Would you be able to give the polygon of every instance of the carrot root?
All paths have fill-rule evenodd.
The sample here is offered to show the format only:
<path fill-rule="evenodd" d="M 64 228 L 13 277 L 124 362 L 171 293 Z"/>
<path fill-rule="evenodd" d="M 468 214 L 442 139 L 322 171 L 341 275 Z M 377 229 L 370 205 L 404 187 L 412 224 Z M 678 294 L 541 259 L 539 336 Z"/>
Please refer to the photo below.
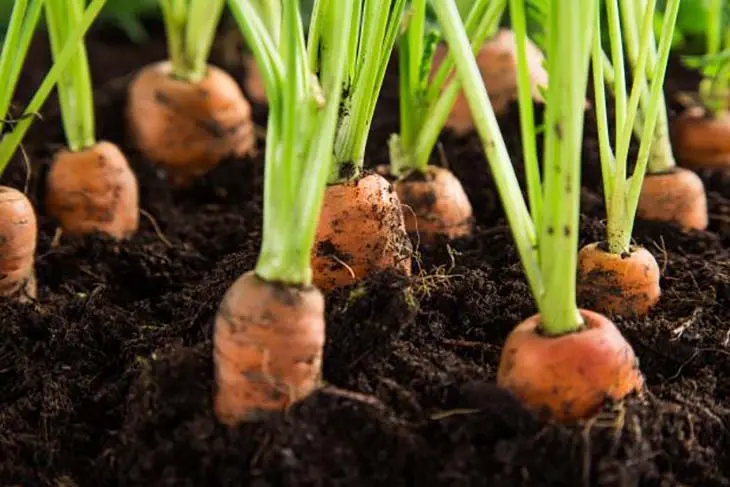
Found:
<path fill-rule="evenodd" d="M 215 413 L 222 423 L 229 425 L 258 420 L 270 413 L 284 410 L 296 401 L 304 398 L 318 388 L 320 383 L 322 352 L 325 340 L 324 301 L 321 293 L 314 287 L 302 288 L 264 281 L 251 270 L 237 279 L 226 293 L 220 305 L 215 321 L 214 344 L 214 358 L 217 387 L 215 398 Z"/>
<path fill-rule="evenodd" d="M 730 113 L 718 118 L 708 117 L 704 108 L 695 106 L 687 109 L 673 121 L 671 128 L 671 134 L 675 151 L 682 165 L 696 169 L 714 169 L 730 167 Z"/>
<path fill-rule="evenodd" d="M 589 417 L 597 413 L 607 400 L 620 401 L 629 394 L 642 388 L 643 380 L 634 351 L 612 322 L 601 314 L 581 309 L 580 313 L 584 319 L 584 328 L 576 332 L 553 337 L 545 335 L 540 329 L 540 315 L 536 314 L 519 324 L 509 335 L 502 352 L 497 374 L 497 384 L 513 393 L 529 408 L 540 415 L 561 422 L 570 422 Z"/>
<path fill-rule="evenodd" d="M 232 77 L 216 67 L 209 66 L 206 76 L 199 83 L 190 83 L 173 78 L 170 62 L 161 62 L 142 69 L 130 86 L 127 117 L 131 132 L 140 150 L 153 161 L 166 169 L 174 185 L 185 186 L 220 163 L 222 159 L 231 156 L 242 157 L 254 149 L 255 138 L 250 105 Z"/>
<path fill-rule="evenodd" d="M 580 300 L 585 306 L 606 314 L 628 317 L 640 317 L 646 315 L 659 300 L 661 295 L 660 282 L 660 272 L 656 259 L 644 247 L 632 248 L 630 255 L 618 255 L 610 253 L 597 242 L 581 248 L 578 258 L 577 292 Z"/>
<path fill-rule="evenodd" d="M 64 232 L 71 235 L 81 235 L 97 232 L 103 232 L 117 239 L 123 239 L 129 237 L 136 232 L 139 222 L 139 200 L 137 180 L 126 159 L 116 145 L 102 141 L 89 148 L 74 152 L 63 149 L 55 155 L 52 166 L 48 174 L 46 196 L 46 210 L 48 214 L 58 220 Z"/>
<path fill-rule="evenodd" d="M 37 219 L 32 205 L 26 196 L 21 192 L 13 188 L 5 186 L 0 186 L 0 296 L 12 297 L 22 302 L 36 298 L 37 290 L 34 269 L 34 256 L 36 248 L 37 234 Z"/>
<path fill-rule="evenodd" d="M 402 204 L 406 230 L 410 233 L 418 234 L 420 241 L 431 244 L 441 238 L 454 239 L 470 235 L 472 228 L 472 222 L 473 214 L 471 205 L 462 185 L 452 172 L 444 168 L 433 166 L 428 166 L 426 174 L 413 174 L 395 182 L 394 186 L 399 199 Z"/>
<path fill-rule="evenodd" d="M 636 214 L 641 218 L 647 220 L 674 223 L 684 229 L 705 230 L 708 225 L 708 213 L 705 189 L 701 179 L 693 171 L 677 167 L 667 173 L 647 174 L 643 183 Z"/>
<path fill-rule="evenodd" d="M 350 284 L 369 275 L 390 268 L 410 276 L 412 247 L 406 231 L 400 202 L 391 184 L 381 176 L 373 173 L 352 181 L 329 186 L 326 191 L 312 256 L 313 282 L 323 293 Z"/>

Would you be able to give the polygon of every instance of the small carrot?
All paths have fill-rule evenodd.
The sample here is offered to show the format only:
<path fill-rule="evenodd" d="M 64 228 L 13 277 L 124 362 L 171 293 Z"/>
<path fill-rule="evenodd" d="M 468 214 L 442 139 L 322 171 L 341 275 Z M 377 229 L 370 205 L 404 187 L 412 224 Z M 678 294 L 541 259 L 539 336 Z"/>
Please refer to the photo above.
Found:
<path fill-rule="evenodd" d="M 118 239 L 128 238 L 137 231 L 139 221 L 138 188 L 137 181 L 124 156 L 116 146 L 110 142 L 102 141 L 86 149 L 75 151 L 63 149 L 56 154 L 47 178 L 46 209 L 47 213 L 58 220 L 64 232 L 71 235 L 80 235 L 96 232 L 102 232 Z"/>
<path fill-rule="evenodd" d="M 321 365 L 325 336 L 324 297 L 312 284 L 311 254 L 332 158 L 342 84 L 345 77 L 347 54 L 355 0 L 317 3 L 312 29 L 317 32 L 330 31 L 332 38 L 324 57 L 308 68 L 306 62 L 314 52 L 323 53 L 321 46 L 309 46 L 309 53 L 300 41 L 303 30 L 297 2 L 276 3 L 281 9 L 281 31 L 266 28 L 260 11 L 249 2 L 230 2 L 231 11 L 261 66 L 267 92 L 272 96 L 267 125 L 264 184 L 262 241 L 256 268 L 237 279 L 224 295 L 215 320 L 213 356 L 216 382 L 214 401 L 215 414 L 222 423 L 230 426 L 259 419 L 268 414 L 282 411 L 310 394 L 320 386 Z M 320 80 L 314 73 L 326 73 Z"/>
<path fill-rule="evenodd" d="M 637 209 L 637 215 L 641 218 L 647 220 L 672 222 L 685 229 L 705 230 L 708 225 L 707 201 L 704 186 L 701 179 L 695 173 L 690 170 L 675 166 L 667 172 L 647 174 L 642 186 Z"/>
<path fill-rule="evenodd" d="M 409 175 L 394 182 L 394 187 L 400 201 L 404 208 L 403 212 L 406 229 L 409 233 L 417 234 L 419 239 L 425 243 L 433 243 L 439 238 L 453 239 L 471 235 L 473 214 L 471 204 L 460 182 L 449 169 L 428 165 L 424 175 L 415 170 Z"/>
<path fill-rule="evenodd" d="M 218 390 L 215 400 L 216 415 L 223 423 L 234 424 L 241 420 L 251 421 L 259 419 L 268 412 L 282 410 L 309 394 L 319 386 L 325 326 L 324 317 L 324 298 L 315 287 L 297 287 L 263 280 L 251 271 L 238 278 L 225 294 L 215 320 L 214 353 Z"/>
<path fill-rule="evenodd" d="M 212 66 L 208 66 L 205 77 L 195 82 L 175 78 L 171 64 L 166 61 L 146 67 L 139 73 L 130 86 L 127 110 L 127 119 L 134 139 L 139 149 L 154 162 L 164 167 L 175 185 L 184 186 L 216 166 L 227 156 L 242 157 L 253 150 L 255 139 L 250 106 L 235 81 L 225 72 Z"/>
<path fill-rule="evenodd" d="M 517 99 L 517 66 L 515 36 L 510 29 L 500 29 L 496 35 L 485 42 L 477 52 L 476 59 L 484 84 L 488 87 L 490 99 L 495 113 L 500 114 L 504 113 L 511 102 Z M 535 100 L 542 101 L 540 89 L 546 87 L 548 82 L 548 76 L 544 66 L 544 55 L 529 39 L 526 44 L 526 52 L 532 95 Z M 464 95 L 461 92 L 455 102 L 446 124 L 456 135 L 464 135 L 474 130 L 472 115 Z M 437 48 L 434 58 L 434 67 L 438 68 L 447 56 L 446 46 L 442 44 Z"/>
<path fill-rule="evenodd" d="M 148 66 L 141 70 L 130 85 L 127 107 L 127 120 L 132 136 L 140 150 L 153 161 L 166 169 L 174 185 L 185 186 L 220 163 L 222 159 L 231 156 L 242 157 L 254 149 L 255 140 L 250 106 L 233 78 L 223 71 L 207 63 L 212 44 L 225 0 L 161 0 L 170 60 Z"/>
<path fill-rule="evenodd" d="M 611 321 L 601 314 L 581 309 L 584 325 L 579 331 L 557 336 L 546 336 L 541 329 L 541 315 L 536 314 L 519 324 L 509 335 L 503 349 L 497 373 L 497 384 L 511 391 L 535 412 L 562 422 L 569 422 L 592 416 L 600 409 L 607 399 L 618 401 L 633 392 L 641 390 L 644 381 L 638 365 L 638 361 L 631 347 Z"/>
<path fill-rule="evenodd" d="M 325 292 L 350 284 L 370 274 L 390 268 L 399 270 L 407 275 L 411 272 L 410 256 L 412 248 L 406 232 L 401 204 L 391 184 L 380 175 L 372 173 L 352 181 L 328 186 L 326 192 L 316 235 L 316 243 L 313 250 L 312 261 L 314 284 Z"/>
<path fill-rule="evenodd" d="M 730 113 L 726 112 L 719 116 L 715 116 L 698 105 L 687 109 L 673 121 L 671 129 L 675 150 L 680 161 L 684 166 L 696 169 L 730 168 Z"/>
<path fill-rule="evenodd" d="M 5 186 L 0 186 L 0 296 L 9 297 L 16 297 L 22 301 L 36 297 L 36 283 L 34 275 L 34 258 L 37 236 L 37 224 L 35 212 L 29 200 L 21 191 Z"/>
<path fill-rule="evenodd" d="M 629 253 L 619 255 L 609 252 L 604 243 L 593 243 L 581 248 L 578 257 L 577 293 L 585 306 L 605 314 L 640 317 L 646 315 L 653 306 L 659 301 L 661 293 L 660 284 L 660 271 L 656 259 L 646 249 L 639 247 L 632 247 Z"/>

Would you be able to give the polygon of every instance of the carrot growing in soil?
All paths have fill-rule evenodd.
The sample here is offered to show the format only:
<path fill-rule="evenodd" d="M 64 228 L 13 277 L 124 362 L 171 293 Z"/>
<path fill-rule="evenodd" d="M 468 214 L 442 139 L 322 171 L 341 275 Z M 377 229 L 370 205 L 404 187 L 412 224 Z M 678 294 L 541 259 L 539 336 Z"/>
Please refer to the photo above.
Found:
<path fill-rule="evenodd" d="M 452 54 L 481 139 L 539 312 L 518 325 L 509 335 L 503 349 L 497 376 L 498 385 L 511 391 L 533 410 L 559 421 L 570 421 L 596 414 L 606 399 L 619 400 L 642 387 L 643 381 L 634 352 L 611 321 L 599 313 L 578 308 L 576 304 L 576 260 L 578 237 L 581 147 L 587 74 L 598 0 L 575 2 L 548 0 L 547 67 L 550 81 L 546 97 L 545 130 L 543 149 L 543 177 L 538 169 L 534 120 L 527 104 L 531 106 L 524 48 L 518 49 L 519 95 L 524 143 L 533 148 L 525 152 L 530 210 L 524 198 L 470 46 L 453 0 L 437 0 L 432 2 Z M 510 14 L 518 41 L 522 47 L 526 36 L 524 0 L 510 0 Z"/>
<path fill-rule="evenodd" d="M 640 198 L 648 190 L 643 186 L 645 172 L 653 150 L 656 155 L 656 126 L 662 106 L 662 88 L 680 0 L 668 0 L 658 53 L 649 67 L 650 53 L 655 52 L 652 25 L 657 0 L 648 0 L 636 29 L 643 34 L 638 47 L 632 88 L 628 100 L 623 75 L 623 41 L 618 20 L 618 2 L 633 4 L 636 0 L 606 0 L 612 62 L 616 73 L 613 82 L 616 111 L 615 153 L 611 144 L 607 116 L 605 88 L 603 73 L 607 61 L 598 36 L 593 39 L 592 60 L 603 186 L 607 212 L 607 238 L 605 242 L 591 243 L 579 252 L 578 287 L 580 298 L 589 306 L 602 312 L 628 316 L 644 316 L 660 299 L 660 271 L 655 258 L 645 249 L 631 244 L 631 234 Z M 633 174 L 627 180 L 627 165 L 630 139 L 637 123 L 641 126 L 640 146 Z M 648 93 L 646 106 L 640 117 L 638 111 L 643 95 Z M 635 23 L 634 17 L 624 16 L 623 23 Z M 596 29 L 600 34 L 600 16 L 595 16 Z M 626 5 L 624 10 L 633 10 L 632 5 Z"/>
<path fill-rule="evenodd" d="M 700 70 L 703 78 L 699 85 L 697 100 L 672 122 L 672 133 L 681 163 L 694 169 L 715 168 L 730 168 L 730 27 L 727 23 L 727 0 L 710 0 L 705 10 L 706 24 L 706 53 L 700 56 L 685 56 L 684 63 L 689 67 Z"/>
<path fill-rule="evenodd" d="M 71 59 L 78 44 L 103 7 L 105 0 L 94 0 L 69 35 L 66 43 L 20 117 L 14 119 L 10 112 L 12 100 L 29 47 L 43 9 L 43 0 L 17 0 L 13 5 L 12 12 L 0 52 L 0 162 L 0 174 L 2 174 L 15 153 L 34 119 L 61 75 L 62 71 Z M 37 236 L 37 220 L 32 204 L 22 192 L 10 187 L 0 185 L 0 296 L 13 297 L 22 301 L 35 297 L 37 292 L 34 271 L 34 258 Z"/>
<path fill-rule="evenodd" d="M 250 105 L 232 77 L 220 69 L 207 64 L 208 59 L 225 0 L 160 0 L 168 43 L 169 60 L 148 66 L 141 70 L 130 85 L 127 112 L 129 126 L 138 147 L 151 160 L 166 169 L 172 183 L 179 186 L 189 185 L 193 180 L 216 166 L 225 158 L 231 156 L 242 157 L 254 149 L 255 139 Z"/>
<path fill-rule="evenodd" d="M 283 410 L 318 387 L 324 339 L 324 298 L 312 282 L 311 255 L 328 173 L 331 166 L 342 84 L 346 66 L 347 44 L 355 0 L 318 0 L 310 26 L 310 32 L 326 33 L 327 44 L 316 38 L 305 49 L 303 29 L 297 2 L 284 0 L 281 18 L 273 19 L 281 28 L 281 36 L 274 35 L 253 5 L 253 0 L 228 0 L 234 16 L 255 56 L 265 82 L 269 103 L 265 159 L 262 244 L 256 268 L 237 279 L 223 297 L 215 322 L 214 355 L 216 379 L 215 412 L 220 421 L 228 425 L 257 420 L 267 413 Z M 306 63 L 313 52 L 319 53 L 315 64 Z"/>
<path fill-rule="evenodd" d="M 428 165 L 432 151 L 461 90 L 460 84 L 453 76 L 453 61 L 447 58 L 441 64 L 436 76 L 429 80 L 435 48 L 440 36 L 435 30 L 426 28 L 426 0 L 414 0 L 406 16 L 407 26 L 398 44 L 400 107 L 400 133 L 392 135 L 389 142 L 390 154 L 390 176 L 396 179 L 394 183 L 397 195 L 404 206 L 404 215 L 407 231 L 418 235 L 420 241 L 431 243 L 440 238 L 458 238 L 470 234 L 472 225 L 472 207 L 460 182 L 447 168 Z M 476 51 L 481 47 L 486 37 L 496 32 L 507 0 L 480 0 L 472 5 L 464 26 Z"/>
<path fill-rule="evenodd" d="M 359 0 L 355 4 L 353 27 L 348 43 L 348 59 L 335 145 L 335 162 L 330 173 L 312 259 L 315 284 L 325 292 L 354 282 L 376 272 L 391 268 L 410 275 L 412 247 L 406 231 L 400 202 L 391 184 L 379 174 L 363 172 L 365 149 L 376 104 L 392 49 L 400 26 L 406 0 Z M 325 32 L 314 30 L 309 33 L 310 42 L 332 43 Z M 316 65 L 319 53 L 310 49 L 310 67 Z"/>
<path fill-rule="evenodd" d="M 109 141 L 96 141 L 92 84 L 86 50 L 82 40 L 57 85 L 63 123 L 68 146 L 58 151 L 54 156 L 51 168 L 48 174 L 45 203 L 47 213 L 59 221 L 62 231 L 73 236 L 101 232 L 117 239 L 127 238 L 136 232 L 139 220 L 138 191 L 137 181 L 124 155 L 116 145 Z M 73 30 L 81 20 L 85 0 L 46 0 L 46 17 L 53 56 L 58 56 Z"/>
<path fill-rule="evenodd" d="M 672 222 L 685 229 L 705 230 L 708 223 L 706 195 L 702 180 L 693 172 L 677 166 L 671 141 L 664 93 L 659 92 L 658 113 L 654 129 L 650 135 L 652 142 L 649 148 L 649 158 L 637 210 L 639 217 L 648 220 Z M 625 1 L 620 2 L 620 12 L 609 2 L 607 7 L 612 53 L 625 48 L 632 74 L 644 80 L 656 68 L 658 52 L 653 29 L 646 34 L 642 29 L 642 16 L 648 0 Z M 623 69 L 615 69 L 604 54 L 603 59 L 603 77 L 608 84 L 614 86 L 617 107 L 616 122 L 625 119 L 626 97 L 618 98 L 626 91 L 614 85 L 625 85 Z M 635 137 L 640 139 L 645 136 L 644 126 L 647 121 L 651 95 L 647 83 L 642 81 L 638 108 L 633 128 Z M 643 71 L 639 66 L 642 52 L 640 35 L 649 34 L 647 57 Z M 681 146 L 675 144 L 681 159 Z M 623 64 L 622 58 L 613 61 L 615 66 L 619 60 Z"/>

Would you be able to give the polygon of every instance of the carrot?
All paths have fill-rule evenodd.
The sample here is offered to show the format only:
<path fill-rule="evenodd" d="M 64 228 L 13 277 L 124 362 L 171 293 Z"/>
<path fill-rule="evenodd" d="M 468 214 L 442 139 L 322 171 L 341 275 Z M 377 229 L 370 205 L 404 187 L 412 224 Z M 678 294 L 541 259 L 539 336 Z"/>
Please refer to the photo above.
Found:
<path fill-rule="evenodd" d="M 498 115 L 505 112 L 511 102 L 517 98 L 517 80 L 515 35 L 510 29 L 500 29 L 498 33 L 491 39 L 485 42 L 476 55 L 477 64 L 481 73 L 484 84 L 488 87 L 490 99 L 494 110 Z M 539 49 L 528 38 L 526 52 L 532 95 L 535 100 L 543 101 L 538 87 L 546 87 L 548 82 L 548 74 L 543 66 L 544 57 Z M 474 129 L 472 115 L 465 97 L 462 92 L 457 99 L 445 125 L 459 135 L 465 135 Z M 440 44 L 436 50 L 434 57 L 434 65 L 437 69 L 446 58 L 447 52 L 446 45 Z"/>
<path fill-rule="evenodd" d="M 685 229 L 705 230 L 708 225 L 708 219 L 706 195 L 702 181 L 692 170 L 676 167 L 664 173 L 650 173 L 646 175 L 642 186 L 637 209 L 637 215 L 641 218 L 647 220 L 672 222 Z"/>
<path fill-rule="evenodd" d="M 215 411 L 221 421 L 230 425 L 243 421 L 260 419 L 265 412 L 281 410 L 309 394 L 318 387 L 324 342 L 324 300 L 321 293 L 313 287 L 297 287 L 264 281 L 251 271 L 238 278 L 225 294 L 215 320 L 214 345 L 214 360 L 218 388 L 215 400 Z"/>
<path fill-rule="evenodd" d="M 372 173 L 354 180 L 328 186 L 325 195 L 312 256 L 313 283 L 325 292 L 347 285 L 373 273 L 390 268 L 398 270 L 407 275 L 411 272 L 410 256 L 412 248 L 406 232 L 401 204 L 391 184 L 380 175 Z"/>
<path fill-rule="evenodd" d="M 452 172 L 447 169 L 435 166 L 427 166 L 425 175 L 415 170 L 404 178 L 395 181 L 394 186 L 399 199 L 404 208 L 405 227 L 408 232 L 417 234 L 420 240 L 425 243 L 433 243 L 439 238 L 453 239 L 468 236 L 472 229 L 472 207 L 462 185 Z"/>
<path fill-rule="evenodd" d="M 580 309 L 585 326 L 577 331 L 557 336 L 546 336 L 541 329 L 541 314 L 536 314 L 521 323 L 510 333 L 503 348 L 497 373 L 497 384 L 513 393 L 535 412 L 562 422 L 569 422 L 588 417 L 597 413 L 607 399 L 617 401 L 642 388 L 644 382 L 634 351 L 611 321 L 599 313 Z"/>
<path fill-rule="evenodd" d="M 725 113 L 719 117 L 715 117 L 698 105 L 687 109 L 673 121 L 671 130 L 675 149 L 680 162 L 685 166 L 697 169 L 710 168 L 730 168 L 730 113 Z"/>
<path fill-rule="evenodd" d="M 272 98 L 268 116 L 266 143 L 261 247 L 255 269 L 239 277 L 224 295 L 215 320 L 213 356 L 217 386 L 214 399 L 215 414 L 222 423 L 232 426 L 245 421 L 255 421 L 270 413 L 281 411 L 313 392 L 320 384 L 322 355 L 325 341 L 324 298 L 320 291 L 312 286 L 311 254 L 332 157 L 342 86 L 345 77 L 348 39 L 353 20 L 354 0 L 316 4 L 311 28 L 317 32 L 330 31 L 332 43 L 326 57 L 313 63 L 310 72 L 305 61 L 313 59 L 301 41 L 303 28 L 297 2 L 275 3 L 282 8 L 281 30 L 262 28 L 264 12 L 254 7 L 251 2 L 230 2 L 232 14 L 261 65 L 268 92 Z M 328 74 L 320 80 L 312 72 L 320 72 L 323 64 Z"/>
<path fill-rule="evenodd" d="M 21 301 L 36 297 L 36 282 L 33 270 L 37 236 L 37 225 L 36 216 L 32 205 L 26 196 L 21 192 L 13 188 L 5 186 L 0 186 L 0 296 L 9 297 L 15 297 Z"/>
<path fill-rule="evenodd" d="M 164 167 L 175 185 L 184 186 L 219 164 L 222 159 L 229 156 L 242 157 L 253 150 L 255 141 L 250 105 L 244 97 L 235 81 L 225 72 L 212 66 L 208 67 L 205 75 L 200 81 L 192 82 L 174 78 L 171 63 L 163 62 L 143 68 L 130 85 L 127 109 L 127 119 L 133 136 L 139 149 L 154 162 Z"/>
<path fill-rule="evenodd" d="M 646 249 L 639 247 L 631 247 L 630 253 L 619 255 L 609 252 L 605 244 L 593 243 L 582 248 L 578 256 L 578 268 L 577 291 L 585 306 L 603 313 L 622 316 L 644 316 L 658 301 L 661 295 L 660 282 L 660 271 L 655 258 Z"/>
<path fill-rule="evenodd" d="M 47 213 L 58 220 L 64 232 L 73 235 L 80 235 L 96 232 L 103 232 L 117 239 L 127 238 L 137 231 L 139 219 L 138 192 L 137 181 L 124 156 L 116 146 L 110 142 L 102 141 L 86 149 L 75 151 L 63 149 L 56 154 L 47 180 L 46 205 Z"/>

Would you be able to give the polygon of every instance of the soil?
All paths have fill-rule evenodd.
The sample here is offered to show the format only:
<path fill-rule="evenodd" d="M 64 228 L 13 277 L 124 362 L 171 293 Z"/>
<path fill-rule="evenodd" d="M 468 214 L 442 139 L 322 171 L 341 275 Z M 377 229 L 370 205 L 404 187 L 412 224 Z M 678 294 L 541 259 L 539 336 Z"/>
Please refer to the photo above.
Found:
<path fill-rule="evenodd" d="M 131 240 L 120 244 L 98 236 L 54 239 L 56 227 L 42 212 L 43 181 L 53 151 L 63 144 L 56 104 L 51 100 L 24 146 L 31 162 L 30 178 L 22 157 L 16 157 L 1 183 L 27 189 L 41 215 L 37 265 L 40 301 L 25 305 L 1 301 L 3 324 L 0 328 L 0 485 L 47 486 L 353 486 L 368 485 L 467 486 L 730 486 L 730 175 L 715 172 L 701 174 L 708 190 L 710 225 L 708 231 L 684 233 L 668 225 L 637 221 L 634 240 L 654 253 L 662 269 L 663 296 L 657 308 L 642 320 L 615 320 L 638 354 L 648 386 L 644 394 L 605 408 L 596 419 L 568 426 L 541 423 L 505 392 L 493 385 L 501 346 L 511 327 L 536 312 L 478 138 L 446 136 L 434 163 L 446 163 L 462 181 L 474 207 L 476 222 L 473 237 L 417 249 L 412 279 L 386 273 L 330 295 L 327 300 L 327 343 L 324 360 L 325 388 L 276 418 L 230 430 L 218 424 L 212 414 L 211 322 L 222 294 L 236 277 L 254 266 L 260 239 L 262 155 L 224 163 L 187 190 L 172 190 L 162 174 L 137 153 L 128 139 L 122 117 L 128 73 L 165 55 L 159 28 L 148 45 L 132 46 L 117 32 L 95 32 L 89 40 L 100 135 L 123 146 L 139 179 L 143 214 L 140 232 Z M 581 244 L 602 240 L 605 231 L 593 113 L 588 110 L 584 146 L 585 171 L 582 197 Z M 389 75 L 373 126 L 367 159 L 371 168 L 387 161 L 387 136 L 397 128 L 397 81 Z M 21 96 L 39 80 L 48 57 L 43 38 L 34 45 Z M 518 118 L 513 110 L 500 121 L 516 166 L 521 168 Z M 213 59 L 241 79 L 242 69 L 217 49 Z M 265 108 L 256 106 L 256 121 L 263 126 Z M 691 76 L 673 67 L 672 78 Z"/>

